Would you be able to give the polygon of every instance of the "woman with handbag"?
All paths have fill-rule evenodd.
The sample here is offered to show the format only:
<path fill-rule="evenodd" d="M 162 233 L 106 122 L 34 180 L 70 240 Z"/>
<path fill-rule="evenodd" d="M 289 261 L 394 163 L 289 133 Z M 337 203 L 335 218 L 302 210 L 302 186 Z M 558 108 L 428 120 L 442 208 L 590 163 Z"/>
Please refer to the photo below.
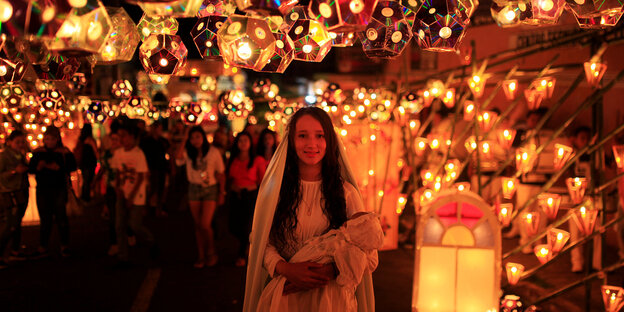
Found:
<path fill-rule="evenodd" d="M 26 147 L 25 134 L 19 130 L 15 130 L 8 136 L 4 149 L 0 154 L 0 269 L 7 268 L 7 263 L 3 258 L 4 252 L 8 244 L 11 243 L 10 260 L 25 260 L 24 255 L 20 252 L 21 234 L 21 223 L 27 207 L 29 186 L 27 172 L 28 168 L 25 155 Z"/>
<path fill-rule="evenodd" d="M 34 151 L 29 167 L 31 173 L 35 174 L 37 184 L 36 189 L 36 201 L 41 223 L 40 234 L 40 246 L 37 251 L 36 258 L 48 257 L 48 248 L 54 220 L 56 222 L 61 238 L 61 255 L 65 257 L 69 256 L 69 223 L 66 210 L 68 198 L 68 192 L 72 192 L 69 175 L 77 169 L 76 161 L 71 151 L 63 145 L 59 129 L 53 126 L 49 126 L 44 133 L 43 140 L 44 146 L 39 148 Z"/>

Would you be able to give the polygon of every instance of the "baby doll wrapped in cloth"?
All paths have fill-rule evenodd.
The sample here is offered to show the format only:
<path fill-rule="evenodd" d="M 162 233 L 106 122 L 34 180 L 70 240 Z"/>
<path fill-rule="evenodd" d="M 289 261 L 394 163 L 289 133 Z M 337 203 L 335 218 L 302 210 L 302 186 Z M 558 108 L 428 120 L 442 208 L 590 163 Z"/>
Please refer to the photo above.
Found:
<path fill-rule="evenodd" d="M 293 263 L 309 261 L 324 264 L 334 261 L 338 271 L 338 276 L 324 287 L 283 295 L 286 278 L 282 276 L 275 276 L 266 286 L 263 291 L 257 308 L 257 312 L 300 311 L 357 311 L 357 302 L 355 296 L 356 289 L 367 269 L 371 272 L 375 270 L 378 264 L 377 251 L 383 244 L 383 232 L 377 214 L 361 212 L 354 215 L 339 228 L 308 240 L 304 245 L 288 262 Z"/>

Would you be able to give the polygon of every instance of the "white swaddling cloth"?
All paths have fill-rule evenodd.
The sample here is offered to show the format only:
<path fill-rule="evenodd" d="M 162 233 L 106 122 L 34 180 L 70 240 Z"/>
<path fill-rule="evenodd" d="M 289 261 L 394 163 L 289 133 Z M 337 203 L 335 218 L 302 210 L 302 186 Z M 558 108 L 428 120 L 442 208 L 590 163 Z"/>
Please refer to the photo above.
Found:
<path fill-rule="evenodd" d="M 355 296 L 355 290 L 365 272 L 371 272 L 375 270 L 378 264 L 377 251 L 383 244 L 383 232 L 378 216 L 371 213 L 359 213 L 354 217 L 346 221 L 339 229 L 332 230 L 320 236 L 315 237 L 307 241 L 304 245 L 288 262 L 293 263 L 309 261 L 324 264 L 334 261 L 339 273 L 336 279 L 329 282 L 326 286 L 283 296 L 283 290 L 287 279 L 283 276 L 276 276 L 265 287 L 260 298 L 257 311 L 267 312 L 290 311 L 357 311 L 357 302 Z"/>

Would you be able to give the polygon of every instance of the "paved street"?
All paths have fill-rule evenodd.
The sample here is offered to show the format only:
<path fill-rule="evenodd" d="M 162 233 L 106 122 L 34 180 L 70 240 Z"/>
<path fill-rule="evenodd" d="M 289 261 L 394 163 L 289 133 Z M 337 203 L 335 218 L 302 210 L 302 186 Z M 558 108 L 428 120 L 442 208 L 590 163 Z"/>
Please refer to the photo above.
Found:
<path fill-rule="evenodd" d="M 52 243 L 53 256 L 48 259 L 22 262 L 0 272 L 0 311 L 177 311 L 181 310 L 202 311 L 241 311 L 244 288 L 244 269 L 233 266 L 237 242 L 227 233 L 224 213 L 220 210 L 217 217 L 218 246 L 220 253 L 219 263 L 216 267 L 197 270 L 192 267 L 195 257 L 192 221 L 188 211 L 172 211 L 167 218 L 147 217 L 146 224 L 154 231 L 162 252 L 156 262 L 149 259 L 147 247 L 138 245 L 130 250 L 134 265 L 130 268 L 122 270 L 113 269 L 114 259 L 106 255 L 108 246 L 106 221 L 99 216 L 99 209 L 91 208 L 87 215 L 71 220 L 71 242 L 73 256 L 67 259 L 59 258 L 57 245 Z M 412 286 L 413 248 L 380 252 L 380 266 L 374 274 L 377 311 L 410 311 Z M 569 257 L 564 257 L 532 279 L 510 290 L 534 299 L 582 276 L 569 272 Z M 580 311 L 584 304 L 584 287 L 578 287 L 574 292 L 556 299 L 543 306 L 545 311 Z M 24 235 L 25 244 L 32 250 L 38 241 L 38 227 L 26 227 Z M 598 293 L 599 283 L 595 282 L 592 289 L 592 311 L 600 311 L 603 307 Z M 533 255 L 517 255 L 511 259 L 525 264 L 529 268 L 537 263 Z M 613 247 L 608 247 L 605 261 L 615 261 L 617 256 L 613 254 Z M 610 275 L 609 282 L 622 283 L 620 273 Z M 512 248 L 516 240 L 505 239 L 504 250 Z M 55 233 L 51 241 L 57 242 L 58 238 Z"/>

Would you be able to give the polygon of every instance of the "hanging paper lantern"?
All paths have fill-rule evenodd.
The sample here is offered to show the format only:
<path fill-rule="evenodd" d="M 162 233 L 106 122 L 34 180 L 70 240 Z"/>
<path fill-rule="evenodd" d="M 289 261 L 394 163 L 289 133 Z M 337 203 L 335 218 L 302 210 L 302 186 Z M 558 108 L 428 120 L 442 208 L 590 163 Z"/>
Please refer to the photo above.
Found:
<path fill-rule="evenodd" d="M 475 110 L 476 110 L 474 102 L 467 100 L 465 101 L 464 102 L 464 110 L 463 119 L 467 121 L 472 121 L 475 115 Z"/>
<path fill-rule="evenodd" d="M 517 188 L 517 179 L 513 178 L 503 177 L 501 177 L 502 192 L 503 196 L 505 199 L 509 199 L 513 198 L 513 194 L 514 195 Z"/>
<path fill-rule="evenodd" d="M 515 138 L 517 131 L 512 129 L 501 129 L 497 130 L 497 139 L 500 146 L 507 150 L 509 150 L 511 147 Z"/>
<path fill-rule="evenodd" d="M 171 75 L 175 74 L 181 69 L 185 62 L 188 52 L 181 39 L 180 36 L 175 35 L 157 34 L 153 34 L 147 37 L 139 49 L 140 52 L 139 56 L 142 64 L 148 74 Z"/>
<path fill-rule="evenodd" d="M 26 71 L 26 67 L 25 64 L 19 61 L 13 62 L 7 59 L 0 58 L 0 83 L 18 82 L 22 79 Z"/>
<path fill-rule="evenodd" d="M 509 284 L 511 285 L 515 285 L 517 284 L 525 269 L 525 267 L 521 264 L 508 262 L 505 266 L 506 270 L 507 278 Z"/>
<path fill-rule="evenodd" d="M 253 101 L 247 97 L 245 95 L 242 90 L 233 90 L 224 94 L 224 95 L 220 104 L 219 109 L 221 113 L 231 120 L 238 118 L 246 118 L 253 109 Z"/>
<path fill-rule="evenodd" d="M 123 103 L 121 109 L 121 113 L 123 113 L 130 118 L 141 118 L 146 117 L 147 112 L 151 104 L 149 99 L 144 97 L 136 96 L 132 96 Z"/>
<path fill-rule="evenodd" d="M 116 98 L 129 98 L 132 94 L 133 90 L 132 86 L 128 80 L 118 80 L 112 85 L 111 92 Z"/>
<path fill-rule="evenodd" d="M 251 12 L 266 16 L 275 15 L 280 15 L 284 14 L 293 8 L 298 2 L 297 0 L 287 0 L 283 2 L 278 0 L 236 0 L 236 4 L 239 9 L 246 12 Z"/>
<path fill-rule="evenodd" d="M 145 13 L 145 15 L 152 16 L 161 16 L 183 18 L 196 17 L 203 2 L 202 0 L 174 0 L 172 1 L 138 1 L 138 4 Z"/>
<path fill-rule="evenodd" d="M 83 90 L 87 83 L 87 80 L 84 73 L 77 73 L 79 72 L 75 73 L 74 74 L 71 78 L 69 86 L 71 90 L 78 92 Z"/>
<path fill-rule="evenodd" d="M 170 79 L 172 75 L 158 74 L 148 74 L 150 81 L 156 84 L 165 84 L 169 83 Z"/>
<path fill-rule="evenodd" d="M 232 0 L 204 0 L 201 5 L 197 15 L 198 18 L 209 16 L 228 16 L 234 14 L 236 10 L 236 3 Z"/>
<path fill-rule="evenodd" d="M 504 80 L 503 83 L 503 88 L 506 98 L 506 99 L 510 101 L 515 99 L 516 95 L 516 92 L 518 88 L 518 81 L 514 79 L 512 80 Z"/>
<path fill-rule="evenodd" d="M 125 62 L 132 60 L 135 51 L 141 38 L 136 25 L 124 9 L 120 7 L 106 7 L 106 10 L 109 15 L 112 22 L 112 30 L 106 39 L 103 48 L 95 55 L 96 59 L 96 64 L 103 65 L 110 65 Z"/>
<path fill-rule="evenodd" d="M 530 88 L 525 89 L 524 93 L 527 104 L 529 110 L 534 110 L 540 107 L 541 103 L 545 96 L 544 92 L 542 91 L 538 91 L 536 88 L 532 87 L 528 87 Z"/>
<path fill-rule="evenodd" d="M 545 264 L 546 263 L 552 259 L 553 255 L 552 251 L 549 248 L 547 244 L 540 244 L 536 246 L 535 245 L 534 252 L 535 254 L 541 264 Z"/>
<path fill-rule="evenodd" d="M 275 46 L 274 51 L 272 55 L 267 62 L 267 64 L 258 71 L 264 72 L 268 72 L 283 73 L 290 64 L 294 59 L 295 48 L 293 42 L 289 36 L 284 32 L 280 30 L 275 30 L 271 32 L 275 39 Z"/>
<path fill-rule="evenodd" d="M 603 63 L 593 62 L 584 62 L 584 70 L 586 75 L 586 79 L 589 85 L 593 87 L 597 87 L 599 85 L 602 78 L 607 69 L 607 65 Z"/>
<path fill-rule="evenodd" d="M 537 159 L 536 148 L 534 144 L 529 144 L 531 145 L 521 147 L 517 149 L 516 154 L 516 169 L 523 174 L 530 172 L 533 168 Z"/>
<path fill-rule="evenodd" d="M 549 248 L 553 254 L 557 254 L 563 248 L 570 237 L 570 233 L 566 231 L 554 228 L 548 230 L 547 236 L 547 240 Z"/>
<path fill-rule="evenodd" d="M 617 167 L 621 169 L 623 169 L 624 167 L 624 145 L 613 145 L 613 147 L 612 148 Z"/>
<path fill-rule="evenodd" d="M 538 203 L 539 207 L 543 210 L 548 219 L 555 220 L 557 216 L 561 201 L 561 196 L 557 194 L 544 193 L 539 195 L 538 196 Z"/>
<path fill-rule="evenodd" d="M 195 44 L 199 51 L 202 58 L 209 59 L 220 59 L 221 55 L 218 47 L 217 36 L 218 31 L 227 19 L 227 16 L 210 15 L 212 16 L 203 17 L 199 19 L 191 31 L 191 35 Z"/>
<path fill-rule="evenodd" d="M 539 226 L 540 217 L 540 213 L 531 212 L 529 212 L 524 214 L 523 221 L 523 225 L 525 229 L 525 231 L 528 236 L 532 236 L 536 234 Z"/>
<path fill-rule="evenodd" d="M 519 26 L 520 24 L 533 19 L 532 5 L 530 0 L 512 0 L 510 1 L 492 1 L 490 9 L 491 15 L 498 26 L 505 28 Z"/>
<path fill-rule="evenodd" d="M 105 105 L 100 101 L 92 101 L 89 105 L 86 114 L 87 117 L 91 123 L 100 123 L 104 121 L 108 116 L 105 111 Z"/>
<path fill-rule="evenodd" d="M 606 312 L 617 312 L 621 310 L 624 306 L 624 288 L 616 286 L 602 285 L 601 288 L 602 297 Z"/>
<path fill-rule="evenodd" d="M 445 105 L 445 106 L 449 108 L 453 108 L 455 103 L 455 98 L 456 94 L 455 92 L 455 88 L 449 88 L 445 91 L 443 92 L 444 96 L 442 97 L 442 101 Z"/>
<path fill-rule="evenodd" d="M 485 89 L 485 85 L 487 78 L 484 77 L 480 75 L 473 75 L 468 81 L 468 85 L 474 97 L 477 99 L 481 98 L 483 96 Z"/>
<path fill-rule="evenodd" d="M 25 93 L 23 89 L 19 84 L 14 84 L 11 83 L 0 86 L 0 99 L 2 103 L 4 108 L 8 109 L 8 111 L 14 113 L 23 106 L 23 101 Z"/>
<path fill-rule="evenodd" d="M 335 47 L 348 47 L 353 46 L 357 38 L 354 32 L 329 32 L 330 37 L 332 41 L 332 46 Z"/>
<path fill-rule="evenodd" d="M 340 0 L 336 1 L 320 0 L 311 0 L 309 6 L 310 14 L 314 17 L 330 31 L 339 32 L 362 31 L 371 20 L 371 16 L 374 10 L 378 5 L 377 0 Z"/>
<path fill-rule="evenodd" d="M 622 10 L 624 5 L 618 1 L 595 1 L 591 0 L 587 1 L 583 1 L 579 0 L 575 1 L 570 0 L 566 1 L 569 9 L 574 15 L 580 27 L 588 29 L 600 29 L 615 26 L 623 14 Z"/>
<path fill-rule="evenodd" d="M 553 159 L 554 170 L 560 170 L 568 161 L 574 155 L 574 151 L 572 147 L 561 144 L 555 144 L 555 156 Z"/>
<path fill-rule="evenodd" d="M 511 220 L 513 212 L 513 204 L 511 203 L 502 203 L 504 204 L 499 204 L 498 217 L 499 220 L 502 226 L 504 227 L 508 226 L 511 222 Z"/>
<path fill-rule="evenodd" d="M 484 111 L 480 114 L 479 114 L 477 118 L 480 130 L 484 133 L 489 131 L 498 118 L 498 114 L 496 112 L 492 111 Z"/>
<path fill-rule="evenodd" d="M 38 99 L 39 103 L 44 110 L 51 111 L 55 111 L 61 108 L 61 106 L 65 103 L 65 99 L 63 95 L 59 90 L 55 89 L 47 89 L 39 92 Z"/>
<path fill-rule="evenodd" d="M 406 8 L 394 1 L 383 0 L 378 2 L 372 15 L 370 21 L 363 32 L 358 33 L 359 38 L 362 43 L 363 50 L 368 57 L 375 57 L 392 58 L 400 55 L 413 35 L 403 12 Z"/>
<path fill-rule="evenodd" d="M 42 64 L 33 64 L 33 68 L 34 68 L 38 78 L 44 80 L 70 80 L 74 74 L 79 69 L 80 63 L 77 58 L 71 57 L 66 57 L 59 55 L 54 55 L 46 62 Z"/>
<path fill-rule="evenodd" d="M 580 204 L 583 200 L 587 186 L 587 179 L 582 177 L 577 177 L 573 178 L 566 178 L 566 184 L 571 200 L 575 204 Z"/>
<path fill-rule="evenodd" d="M 406 112 L 406 113 L 415 114 L 419 113 L 424 107 L 424 102 L 423 98 L 418 96 L 415 92 L 410 92 L 406 94 L 401 98 L 400 105 L 405 108 Z"/>
<path fill-rule="evenodd" d="M 588 200 L 585 204 L 578 209 L 573 212 L 572 217 L 580 232 L 584 235 L 589 235 L 593 232 L 597 217 L 598 211 L 592 207 L 591 201 Z"/>
<path fill-rule="evenodd" d="M 315 20 L 303 19 L 299 19 L 294 22 L 288 34 L 293 41 L 295 48 L 295 60 L 313 62 L 321 62 L 331 49 L 331 39 L 325 27 Z"/>
<path fill-rule="evenodd" d="M 476 7 L 475 3 L 471 1 L 458 2 L 447 0 L 425 0 L 416 15 L 413 31 L 418 41 L 419 46 L 423 49 L 429 51 L 445 52 L 454 51 L 458 49 L 459 44 L 465 33 L 465 27 L 469 24 L 469 19 Z"/>
<path fill-rule="evenodd" d="M 4 20 L 0 20 L 3 24 L 3 32 L 6 31 L 10 36 L 17 37 L 26 37 L 31 36 L 37 38 L 53 38 L 59 30 L 72 9 L 69 1 L 61 0 L 40 1 L 20 0 L 11 0 L 8 3 L 11 8 L 5 7 L 2 13 Z"/>
<path fill-rule="evenodd" d="M 110 34 L 113 30 L 112 22 L 105 8 L 99 0 L 83 0 L 84 6 L 80 7 L 74 7 L 69 13 L 55 36 L 49 39 L 43 39 L 47 47 L 50 51 L 55 51 L 67 55 L 87 55 L 97 53 L 101 50 Z"/>
<path fill-rule="evenodd" d="M 530 86 L 530 88 L 534 89 L 543 94 L 544 98 L 549 99 L 547 98 L 551 98 L 554 92 L 555 82 L 556 84 L 556 79 L 552 77 L 542 77 L 544 78 L 537 79 L 532 82 Z"/>
<path fill-rule="evenodd" d="M 179 25 L 178 21 L 174 17 L 156 16 L 149 16 L 144 14 L 137 25 L 137 29 L 139 33 L 142 42 L 152 34 L 159 34 L 174 35 L 177 33 Z"/>
<path fill-rule="evenodd" d="M 200 104 L 193 102 L 194 103 L 190 103 L 187 109 L 181 116 L 182 119 L 186 124 L 191 125 L 196 125 L 201 123 L 203 119 L 203 110 Z"/>
<path fill-rule="evenodd" d="M 283 14 L 283 22 L 280 26 L 280 29 L 287 33 L 291 30 L 296 21 L 301 20 L 314 19 L 309 16 L 307 8 L 304 6 L 294 6 Z"/>
<path fill-rule="evenodd" d="M 218 33 L 218 45 L 225 63 L 231 66 L 260 70 L 265 66 L 275 51 L 276 41 L 273 35 L 266 19 L 261 18 L 237 15 L 231 15 L 225 22 Z"/>

